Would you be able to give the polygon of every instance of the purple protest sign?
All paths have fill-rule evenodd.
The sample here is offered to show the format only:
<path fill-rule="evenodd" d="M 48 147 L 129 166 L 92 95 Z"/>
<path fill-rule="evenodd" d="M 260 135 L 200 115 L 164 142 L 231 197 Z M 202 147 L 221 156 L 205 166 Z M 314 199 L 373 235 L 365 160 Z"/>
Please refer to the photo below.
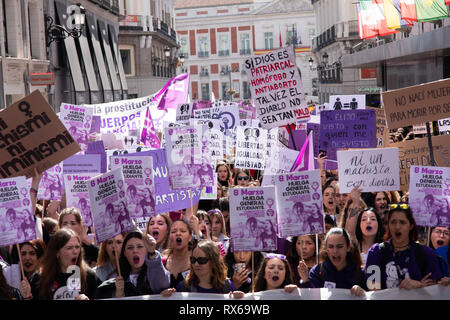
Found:
<path fill-rule="evenodd" d="M 314 157 L 316 157 L 317 158 L 319 154 L 320 136 L 320 124 L 318 123 L 314 123 L 308 122 L 307 125 L 307 131 L 308 133 L 312 131 L 312 135 L 314 150 Z"/>
<path fill-rule="evenodd" d="M 36 232 L 30 197 L 28 184 L 24 176 L 19 176 L 19 177 L 3 179 L 0 180 L 0 247 L 3 247 L 36 239 Z"/>
<path fill-rule="evenodd" d="M 92 118 L 92 122 L 90 130 L 89 134 L 90 133 L 100 133 L 101 125 L 101 116 L 97 115 L 93 115 Z"/>
<path fill-rule="evenodd" d="M 62 103 L 60 107 L 60 120 L 66 127 L 72 136 L 80 146 L 82 152 L 86 152 L 89 139 L 89 135 L 91 128 L 93 117 L 94 109 L 90 107 Z"/>
<path fill-rule="evenodd" d="M 82 155 L 74 155 L 70 157 L 63 161 L 63 174 L 84 173 L 94 173 L 98 174 L 101 173 L 101 164 L 102 156 L 99 154 L 86 154 Z"/>
<path fill-rule="evenodd" d="M 307 135 L 307 134 L 306 130 L 292 130 L 292 135 L 289 135 L 289 141 L 288 146 L 290 149 L 299 150 L 300 150 L 306 139 Z M 294 148 L 294 143 L 295 145 L 296 148 Z"/>
<path fill-rule="evenodd" d="M 100 154 L 101 158 L 100 168 L 100 172 L 104 173 L 105 172 L 107 171 L 107 161 L 106 154 L 103 141 L 99 140 L 101 141 L 96 141 L 88 143 L 88 148 L 86 152 L 84 153 L 89 154 Z"/>
<path fill-rule="evenodd" d="M 327 155 L 329 160 L 337 160 L 336 152 L 338 149 L 357 148 L 376 148 L 377 141 L 376 136 L 376 115 L 375 110 L 336 110 L 334 111 L 322 111 L 320 114 L 320 151 Z"/>
<path fill-rule="evenodd" d="M 212 103 L 211 102 L 210 100 L 197 100 L 194 106 L 193 110 L 197 110 L 210 108 Z"/>
<path fill-rule="evenodd" d="M 160 149 L 156 150 L 151 150 L 129 154 L 126 156 L 152 156 L 153 162 L 153 169 L 155 189 L 156 214 L 184 209 L 190 207 L 190 194 L 188 189 L 182 189 L 174 190 L 170 187 L 169 178 L 169 174 L 167 157 L 165 149 Z M 193 205 L 199 202 L 201 193 L 201 188 L 192 188 L 193 197 L 192 201 Z M 126 155 L 118 155 L 122 157 Z"/>
<path fill-rule="evenodd" d="M 416 222 L 418 226 L 439 227 L 450 228 L 450 213 L 449 209 L 450 197 L 450 168 L 446 167 L 414 166 L 410 166 L 409 202 Z"/>
<path fill-rule="evenodd" d="M 324 232 L 324 222 L 320 174 L 319 170 L 305 171 L 278 175 L 275 179 L 275 184 L 277 199 L 277 214 L 281 238 L 282 237 L 296 236 L 307 234 L 320 234 Z"/>
<path fill-rule="evenodd" d="M 154 197 L 155 195 L 153 169 L 153 158 L 150 156 L 132 156 L 125 155 L 121 156 L 115 156 L 111 157 L 111 169 L 121 168 L 124 176 L 126 187 L 126 195 L 129 213 L 132 218 L 141 217 L 149 217 L 155 215 L 155 202 Z"/>
<path fill-rule="evenodd" d="M 83 226 L 92 226 L 92 216 L 90 203 L 90 199 L 88 189 L 88 180 L 89 180 L 98 175 L 99 174 L 93 173 L 75 173 L 73 174 L 64 174 L 64 179 L 66 194 L 66 199 L 67 207 L 74 207 L 80 210 L 83 220 Z"/>
<path fill-rule="evenodd" d="M 275 187 L 266 187 L 235 188 L 230 191 L 230 233 L 233 240 L 232 247 L 233 252 L 238 251 L 262 251 L 277 250 L 277 234 L 275 192 Z"/>
<path fill-rule="evenodd" d="M 151 114 L 150 109 L 148 106 L 146 113 L 146 115 L 144 121 L 144 125 L 142 129 L 141 136 L 141 140 L 144 144 L 144 145 L 148 147 L 159 148 L 161 147 L 161 144 L 154 126 L 153 120 Z"/>
<path fill-rule="evenodd" d="M 91 209 L 97 242 L 99 243 L 114 237 L 120 233 L 129 231 L 134 229 L 132 221 L 128 212 L 125 194 L 125 184 L 121 168 L 117 168 L 106 173 L 94 177 L 88 181 L 88 190 L 90 198 Z"/>
<path fill-rule="evenodd" d="M 49 200 L 62 200 L 62 194 L 64 189 L 63 180 L 63 165 L 64 164 L 60 163 L 44 171 L 40 182 L 37 197 L 38 199 Z"/>

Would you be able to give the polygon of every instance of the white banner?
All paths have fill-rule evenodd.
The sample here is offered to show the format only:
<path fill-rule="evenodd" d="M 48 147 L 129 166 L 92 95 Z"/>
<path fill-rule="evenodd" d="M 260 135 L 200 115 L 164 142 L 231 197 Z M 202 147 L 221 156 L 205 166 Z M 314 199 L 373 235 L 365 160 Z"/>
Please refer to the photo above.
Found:
<path fill-rule="evenodd" d="M 265 159 L 267 151 L 267 130 L 261 128 L 245 127 L 238 126 L 237 128 L 236 151 L 235 168 L 265 170 Z"/>

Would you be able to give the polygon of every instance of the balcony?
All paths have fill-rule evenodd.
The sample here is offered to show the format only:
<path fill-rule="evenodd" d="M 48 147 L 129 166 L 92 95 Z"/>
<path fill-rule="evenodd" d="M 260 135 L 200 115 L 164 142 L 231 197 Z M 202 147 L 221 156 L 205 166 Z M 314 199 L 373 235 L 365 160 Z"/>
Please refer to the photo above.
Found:
<path fill-rule="evenodd" d="M 219 56 L 229 56 L 229 50 L 219 50 L 218 53 Z"/>
<path fill-rule="evenodd" d="M 146 31 L 146 17 L 141 15 L 126 15 L 125 18 L 119 21 L 119 30 L 129 30 Z"/>
<path fill-rule="evenodd" d="M 250 55 L 251 53 L 251 49 L 247 48 L 249 49 L 240 49 L 240 55 Z"/>
<path fill-rule="evenodd" d="M 343 83 L 342 79 L 341 74 L 342 69 L 339 67 L 334 67 L 334 68 L 323 70 L 319 70 L 319 81 L 321 84 L 328 83 Z"/>
<path fill-rule="evenodd" d="M 199 74 L 200 77 L 208 77 L 209 75 L 209 71 L 207 70 L 202 70 Z"/>
<path fill-rule="evenodd" d="M 170 38 L 174 41 L 176 42 L 176 31 L 172 28 L 169 27 L 168 24 L 158 18 L 152 17 L 153 23 L 153 31 L 158 32 Z"/>
<path fill-rule="evenodd" d="M 197 54 L 198 57 L 201 58 L 205 57 L 209 57 L 209 52 L 207 51 L 199 51 Z"/>
<path fill-rule="evenodd" d="M 88 0 L 91 2 L 105 9 L 110 11 L 114 14 L 116 15 L 120 15 L 119 4 L 119 0 Z"/>

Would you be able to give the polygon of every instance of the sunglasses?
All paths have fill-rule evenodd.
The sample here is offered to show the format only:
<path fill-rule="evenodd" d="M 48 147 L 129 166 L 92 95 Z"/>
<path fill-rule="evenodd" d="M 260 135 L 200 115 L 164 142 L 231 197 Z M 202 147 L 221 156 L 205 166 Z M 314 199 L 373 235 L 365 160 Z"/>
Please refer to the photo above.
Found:
<path fill-rule="evenodd" d="M 237 179 L 238 181 L 245 180 L 249 180 L 249 177 L 247 176 L 238 176 Z"/>
<path fill-rule="evenodd" d="M 281 260 L 286 260 L 286 256 L 281 254 L 280 254 L 269 253 L 265 254 L 265 257 L 270 259 L 275 258 L 277 258 Z"/>
<path fill-rule="evenodd" d="M 391 210 L 399 209 L 397 208 L 404 210 L 406 210 L 410 208 L 408 204 L 390 204 L 389 207 Z"/>
<path fill-rule="evenodd" d="M 198 262 L 198 264 L 203 265 L 205 264 L 210 260 L 206 257 L 200 257 L 196 258 L 193 256 L 191 256 L 190 259 L 191 264 L 196 264 L 194 263 Z"/>

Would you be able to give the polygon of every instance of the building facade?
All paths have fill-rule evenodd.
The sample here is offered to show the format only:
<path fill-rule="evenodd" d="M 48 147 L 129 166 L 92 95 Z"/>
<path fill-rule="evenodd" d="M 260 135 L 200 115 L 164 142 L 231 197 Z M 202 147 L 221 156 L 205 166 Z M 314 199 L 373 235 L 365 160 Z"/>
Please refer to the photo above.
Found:
<path fill-rule="evenodd" d="M 124 12 L 124 17 L 120 20 L 119 44 L 120 52 L 129 89 L 128 93 L 130 98 L 140 97 L 150 95 L 156 92 L 164 86 L 170 78 L 175 75 L 176 65 L 178 61 L 177 55 L 178 51 L 177 34 L 175 30 L 174 7 L 174 0 L 123 0 Z"/>
<path fill-rule="evenodd" d="M 308 99 L 313 99 L 313 78 L 314 74 L 310 69 L 309 65 L 311 38 L 315 33 L 315 25 L 313 8 L 310 1 L 278 0 L 215 0 L 211 1 L 199 0 L 177 0 L 175 4 L 176 24 L 181 53 L 186 61 L 179 67 L 178 72 L 190 72 L 190 95 L 192 99 L 208 100 L 213 98 L 218 99 L 230 99 L 232 92 L 235 99 L 246 99 L 251 98 L 247 77 L 242 65 L 246 58 L 254 54 L 261 54 L 287 46 L 295 47 L 297 65 L 301 71 L 303 87 Z"/>

